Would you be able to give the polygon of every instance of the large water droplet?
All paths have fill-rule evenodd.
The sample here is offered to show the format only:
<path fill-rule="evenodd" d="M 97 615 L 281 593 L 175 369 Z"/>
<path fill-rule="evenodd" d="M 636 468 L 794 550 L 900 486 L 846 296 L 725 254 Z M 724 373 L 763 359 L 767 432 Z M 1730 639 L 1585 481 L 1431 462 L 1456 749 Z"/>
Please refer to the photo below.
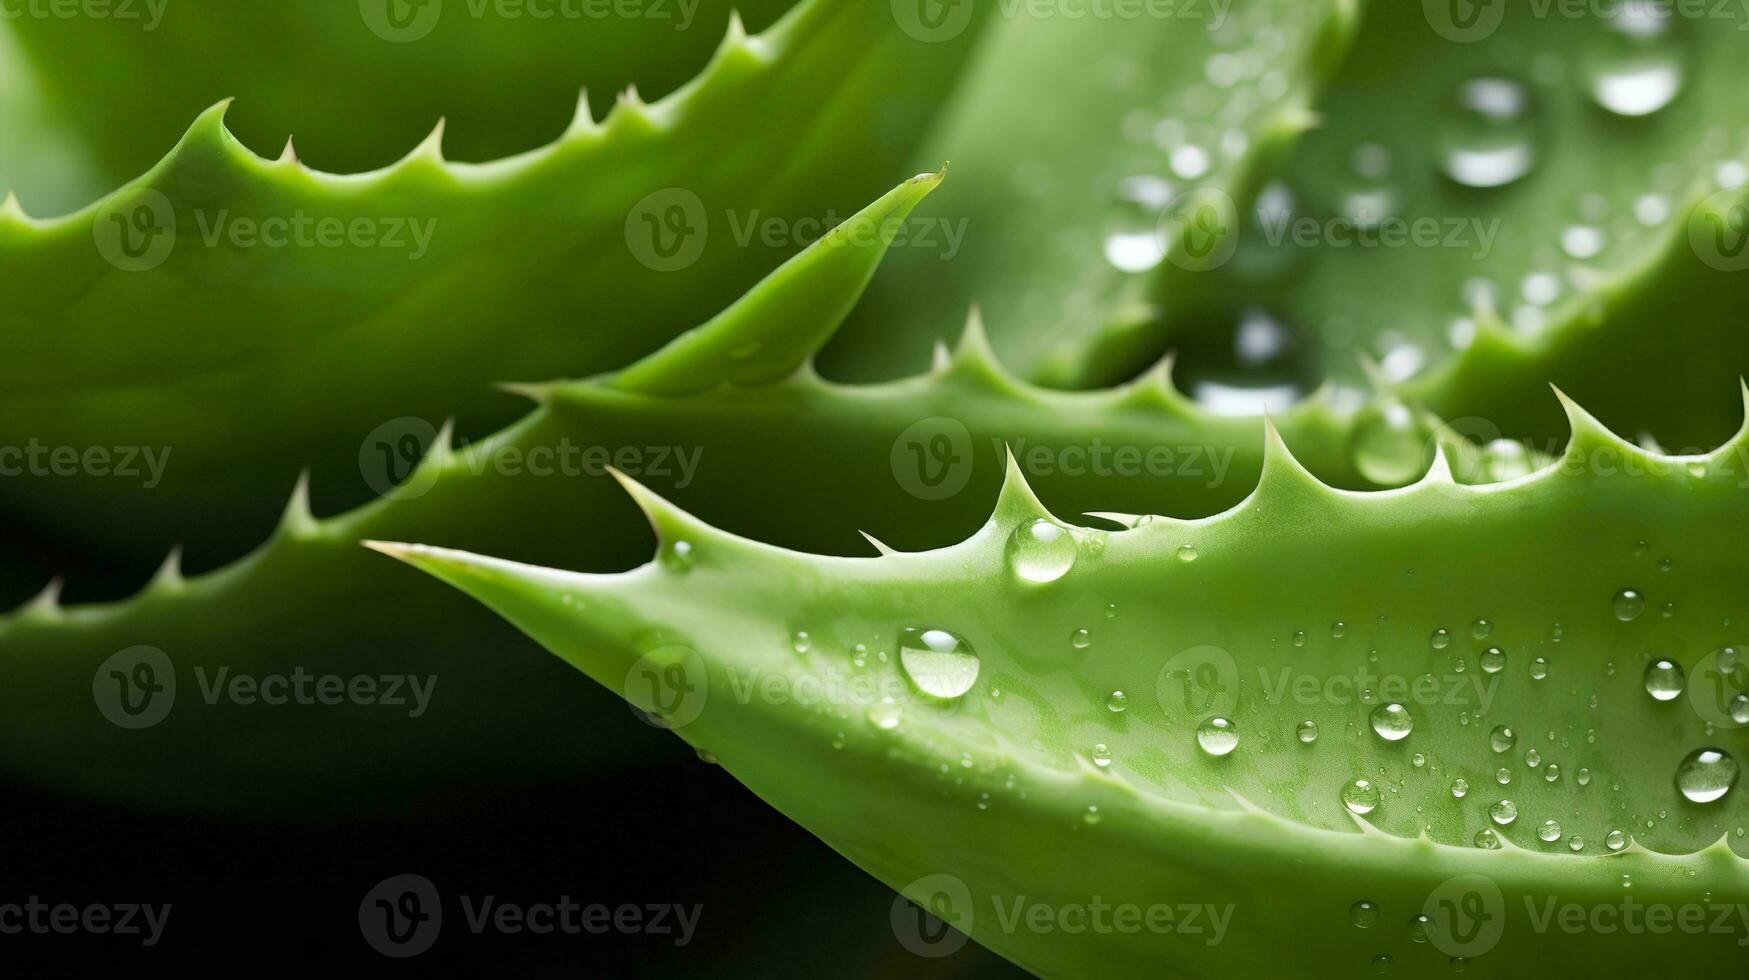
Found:
<path fill-rule="evenodd" d="M 1601 30 L 1589 48 L 1585 62 L 1590 94 L 1599 105 L 1618 116 L 1637 117 L 1655 113 L 1672 102 L 1682 89 L 1686 73 L 1686 51 L 1678 27 L 1680 20 L 1658 4 L 1633 2 L 1618 5 L 1613 15 L 1603 19 Z"/>
<path fill-rule="evenodd" d="M 1427 436 L 1409 408 L 1396 398 L 1386 398 L 1361 410 L 1355 419 L 1351 447 L 1356 467 L 1366 479 L 1382 486 L 1399 486 L 1413 481 L 1424 473 L 1431 458 L 1431 449 Z"/>
<path fill-rule="evenodd" d="M 1489 647 L 1479 657 L 1480 665 L 1484 672 L 1492 674 L 1500 672 L 1506 665 L 1506 655 L 1499 647 Z"/>
<path fill-rule="evenodd" d="M 1714 748 L 1702 748 L 1692 752 L 1681 762 L 1676 774 L 1676 785 L 1685 798 L 1696 803 L 1708 803 L 1720 799 L 1735 785 L 1740 769 L 1734 758 L 1722 750 Z"/>
<path fill-rule="evenodd" d="M 1515 746 L 1517 739 L 1516 733 L 1510 728 L 1502 725 L 1494 728 L 1490 733 L 1490 745 L 1494 752 L 1499 753 L 1507 752 Z"/>
<path fill-rule="evenodd" d="M 1524 177 L 1536 163 L 1537 111 L 1530 92 L 1516 81 L 1500 78 L 1480 78 L 1459 86 L 1440 132 L 1440 157 L 1445 174 L 1462 185 L 1479 188 L 1500 187 Z"/>
<path fill-rule="evenodd" d="M 1538 827 L 1538 837 L 1545 842 L 1554 842 L 1560 839 L 1561 833 L 1561 827 L 1555 819 L 1547 819 Z"/>
<path fill-rule="evenodd" d="M 1514 801 L 1503 799 L 1490 806 L 1489 811 L 1490 817 L 1495 824 L 1502 826 L 1509 826 L 1517 819 L 1518 809 Z"/>
<path fill-rule="evenodd" d="M 1396 703 L 1389 703 L 1376 706 L 1370 714 L 1371 726 L 1378 736 L 1390 742 L 1401 741 L 1411 733 L 1413 726 L 1413 720 L 1409 712 L 1403 705 Z"/>
<path fill-rule="evenodd" d="M 1068 530 L 1052 521 L 1040 518 L 1027 522 L 1015 528 L 1007 544 L 1007 559 L 1015 574 L 1028 582 L 1045 583 L 1054 581 L 1065 575 L 1074 564 L 1078 553 L 1078 548 L 1073 536 Z"/>
<path fill-rule="evenodd" d="M 1120 272 L 1139 273 L 1153 269 L 1163 261 L 1167 250 L 1167 240 L 1158 223 L 1163 212 L 1175 195 L 1172 186 L 1162 178 L 1151 176 L 1135 176 L 1121 180 L 1104 239 L 1104 254 L 1107 261 Z"/>
<path fill-rule="evenodd" d="M 1318 725 L 1313 720 L 1304 720 L 1297 727 L 1296 734 L 1299 741 L 1304 744 L 1312 744 L 1318 739 Z"/>
<path fill-rule="evenodd" d="M 1108 696 L 1106 702 L 1106 706 L 1111 713 L 1121 713 L 1126 710 L 1128 702 L 1127 696 L 1123 690 L 1113 690 Z"/>
<path fill-rule="evenodd" d="M 1230 754 L 1237 746 L 1239 739 L 1237 728 L 1231 720 L 1218 716 L 1213 716 L 1200 723 L 1196 731 L 1196 739 L 1202 750 L 1212 756 L 1220 757 Z"/>
<path fill-rule="evenodd" d="M 1612 829 L 1607 834 L 1605 840 L 1606 847 L 1611 851 L 1619 851 L 1625 848 L 1628 843 L 1628 839 L 1624 832 L 1618 829 Z"/>
<path fill-rule="evenodd" d="M 925 693 L 944 699 L 958 698 L 970 690 L 978 676 L 980 661 L 969 643 L 961 637 L 947 630 L 924 628 L 907 628 L 902 631 L 899 638 L 900 663 L 914 684 Z"/>
<path fill-rule="evenodd" d="M 1639 616 L 1644 610 L 1646 601 L 1644 595 L 1637 590 L 1629 588 L 1621 590 L 1612 598 L 1612 611 L 1617 619 L 1624 622 L 1631 621 Z"/>
<path fill-rule="evenodd" d="M 1469 789 L 1469 785 L 1466 779 L 1460 777 L 1453 780 L 1450 788 L 1452 797 L 1460 799 L 1467 795 Z"/>
<path fill-rule="evenodd" d="M 1685 672 L 1679 664 L 1667 659 L 1659 659 L 1647 664 L 1644 676 L 1645 689 L 1650 696 L 1659 702 L 1667 702 L 1675 699 L 1681 695 L 1685 687 Z"/>
<path fill-rule="evenodd" d="M 1350 908 L 1350 920 L 1358 928 L 1367 929 L 1376 924 L 1379 914 L 1377 906 L 1372 902 L 1365 900 L 1360 900 L 1352 904 Z"/>
<path fill-rule="evenodd" d="M 1382 796 L 1378 787 L 1365 778 L 1355 778 L 1348 781 L 1344 786 L 1341 793 L 1342 802 L 1348 810 L 1358 815 L 1370 814 L 1380 804 Z"/>

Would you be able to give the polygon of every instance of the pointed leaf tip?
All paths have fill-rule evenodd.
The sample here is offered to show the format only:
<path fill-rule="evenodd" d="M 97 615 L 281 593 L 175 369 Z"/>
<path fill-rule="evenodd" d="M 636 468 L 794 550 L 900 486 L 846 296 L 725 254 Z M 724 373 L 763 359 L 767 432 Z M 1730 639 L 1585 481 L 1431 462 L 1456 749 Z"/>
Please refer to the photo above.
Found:
<path fill-rule="evenodd" d="M 794 373 L 842 325 L 868 285 L 904 219 L 940 180 L 937 174 L 926 180 L 916 177 L 894 188 L 780 266 L 724 312 L 608 380 L 612 387 L 655 395 L 675 396 L 699 392 L 726 384 L 750 386 L 776 382 Z"/>

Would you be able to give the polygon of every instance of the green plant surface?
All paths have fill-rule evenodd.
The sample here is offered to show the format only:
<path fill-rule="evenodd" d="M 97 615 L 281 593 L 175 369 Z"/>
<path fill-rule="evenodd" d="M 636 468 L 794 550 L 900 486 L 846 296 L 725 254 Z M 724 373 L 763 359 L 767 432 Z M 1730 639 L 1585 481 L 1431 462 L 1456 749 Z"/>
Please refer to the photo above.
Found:
<path fill-rule="evenodd" d="M 529 756 L 522 746 L 619 712 L 576 713 L 592 689 L 489 616 L 449 601 L 431 582 L 386 575 L 355 543 L 363 537 L 421 539 L 538 562 L 616 571 L 639 561 L 648 537 L 603 467 L 616 460 L 723 527 L 798 548 L 864 555 L 863 529 L 895 548 L 931 548 L 969 535 L 985 518 L 982 502 L 1000 486 L 1004 450 L 1016 451 L 1047 498 L 1070 511 L 1165 504 L 1176 513 L 1208 515 L 1235 504 L 1255 485 L 1262 468 L 1263 420 L 1208 415 L 1174 389 L 1167 364 L 1124 387 L 1103 392 L 1057 393 L 1021 383 L 995 362 L 974 319 L 958 349 L 927 374 L 871 386 L 828 383 L 805 365 L 866 286 L 890 232 L 939 178 L 911 180 L 781 268 L 719 317 L 616 375 L 520 388 L 540 406 L 522 421 L 489 439 L 457 444 L 447 427 L 386 499 L 328 519 L 312 518 L 303 483 L 270 540 L 244 559 L 208 574 L 183 577 L 176 553 L 137 597 L 98 605 L 62 604 L 57 581 L 44 596 L 0 620 L 0 660 L 10 681 L 0 687 L 0 764 L 10 778 L 114 802 L 197 812 L 262 812 L 389 807 L 467 774 L 480 785 L 596 769 L 643 759 L 657 748 L 627 738 L 565 737 L 549 751 Z M 1480 455 L 1432 422 L 1317 398 L 1280 415 L 1276 424 L 1323 478 L 1344 486 L 1374 486 L 1367 473 L 1408 482 L 1424 470 L 1438 441 L 1465 480 L 1480 482 L 1514 473 L 1526 460 Z M 283 711 L 203 701 L 196 681 L 227 667 L 232 675 L 435 676 L 440 688 L 417 719 L 376 706 Z M 142 644 L 165 651 L 181 684 L 174 712 L 144 733 L 115 728 L 92 705 L 94 675 L 113 655 Z"/>
<path fill-rule="evenodd" d="M 1717 445 L 1737 422 L 1729 388 L 1749 354 L 1733 324 L 1746 312 L 1739 246 L 1749 230 L 1739 48 L 1743 13 L 1734 6 L 1609 5 L 1602 13 L 1523 1 L 1484 6 L 1469 36 L 1435 4 L 1300 4 L 1279 35 L 1235 31 L 1247 44 L 1287 44 L 1265 67 L 1292 82 L 1281 99 L 1253 117 L 1244 155 L 1194 181 L 1174 173 L 1172 150 L 1220 146 L 1228 116 L 1257 103 L 1261 81 L 1239 70 L 1248 55 L 1226 36 L 1171 20 L 1001 23 L 937 127 L 934 143 L 970 176 L 954 202 L 980 230 L 951 269 L 904 256 L 821 363 L 831 376 L 887 376 L 922 359 L 930 336 L 946 333 L 940 311 L 923 308 L 939 294 L 976 300 L 991 316 L 993 346 L 1020 376 L 1070 388 L 1114 384 L 1175 349 L 1184 390 L 1214 406 L 1238 396 L 1279 406 L 1327 382 L 1400 386 L 1444 418 L 1482 417 L 1481 429 L 1558 447 L 1564 419 L 1539 393 L 1553 381 L 1621 431 L 1648 432 L 1672 446 Z M 1052 74 L 1023 68 L 1055 57 L 1097 64 L 1092 85 L 1060 85 Z M 1114 268 L 1105 245 L 1152 236 L 1154 263 Z M 1605 369 L 1634 362 L 1666 396 L 1648 401 Z M 1180 263 L 1207 203 L 1213 260 Z M 1480 175 L 1521 150 L 1530 164 L 1517 179 L 1489 188 Z M 1253 329 L 1270 336 L 1270 352 L 1248 355 L 1242 342 Z M 1227 26 L 1272 10 L 1238 4 Z M 1137 187 L 1154 188 L 1145 207 L 1125 197 Z M 1647 110 L 1670 82 L 1668 105 Z M 1165 45 L 1176 57 L 1135 54 Z"/>
<path fill-rule="evenodd" d="M 520 152 L 562 133 L 574 114 L 579 89 L 587 89 L 598 115 L 611 107 L 615 93 L 634 85 L 653 98 L 681 86 L 708 61 L 735 8 L 755 30 L 769 25 L 791 5 L 788 0 L 759 0 L 735 4 L 714 0 L 652 0 L 635 5 L 636 16 L 605 15 L 604 9 L 580 4 L 515 4 L 478 0 L 426 3 L 271 0 L 143 0 L 115 7 L 112 17 L 19 15 L 0 24 L 11 69 L 36 80 L 51 96 L 57 128 L 80 144 L 94 166 L 78 181 L 24 171 L 0 157 L 0 188 L 12 187 L 33 213 L 59 213 L 80 208 L 149 169 L 198 112 L 226 97 L 239 100 L 228 123 L 242 142 L 262 152 L 277 152 L 292 134 L 306 163 L 329 172 L 355 173 L 390 165 L 423 137 L 439 117 L 451 123 L 445 150 L 459 160 L 492 160 Z M 386 18 L 392 8 L 406 21 L 399 29 Z M 43 147 L 33 139 L 25 144 L 35 156 Z"/>
<path fill-rule="evenodd" d="M 949 191 L 942 204 L 971 230 L 964 248 L 951 263 L 919 251 L 895 255 L 895 266 L 821 362 L 826 374 L 843 379 L 880 380 L 911 372 L 927 361 L 932 340 L 958 329 L 951 310 L 976 301 L 989 314 L 997 352 L 1023 377 L 1055 383 L 1084 383 L 1091 373 L 1079 362 L 1090 340 L 1114 325 L 1148 316 L 1154 302 L 1143 277 L 1116 269 L 1105 255 L 1113 233 L 1146 236 L 1166 203 L 1192 187 L 1219 188 L 1245 200 L 1313 120 L 1308 107 L 1353 34 L 1356 5 L 1350 0 L 1240 0 L 1229 5 L 1187 4 L 1157 8 L 1177 15 L 1068 16 L 1067 8 L 1022 5 L 990 25 L 979 55 L 948 101 L 928 145 L 932 154 L 953 160 L 967 178 Z M 1237 77 L 1224 89 L 1206 77 L 1210 63 L 1230 65 Z M 1126 363 L 1116 372 L 1108 363 L 1096 384 L 1112 384 L 1142 367 Z M 1205 151 L 1173 170 L 1172 151 L 1186 146 Z"/>
<path fill-rule="evenodd" d="M 170 155 L 142 179 L 78 213 L 39 222 L 10 204 L 0 212 L 0 303 L 9 312 L 0 350 L 0 443 L 17 447 L 134 449 L 139 479 L 93 476 L 4 481 L 0 500 L 19 520 L 77 538 L 94 549 L 151 561 L 180 540 L 193 567 L 213 567 L 270 529 L 276 502 L 303 467 L 317 474 L 322 506 L 349 506 L 367 497 L 358 458 L 374 427 L 400 417 L 455 417 L 474 436 L 511 422 L 522 407 L 489 384 L 562 374 L 578 377 L 621 367 L 712 315 L 806 241 L 769 241 L 746 227 L 773 219 L 798 236 L 848 200 L 877 196 L 932 110 L 928 95 L 946 85 L 970 41 L 923 47 L 899 29 L 885 6 L 854 0 L 808 0 L 765 34 L 749 38 L 735 24 L 700 77 L 654 105 L 627 96 L 599 124 L 583 114 L 556 143 L 487 165 L 446 162 L 441 129 L 399 164 L 371 174 L 339 176 L 314 172 L 293 158 L 258 158 L 224 128 L 225 104 L 205 112 Z M 156 481 L 140 462 L 147 447 L 163 462 Z M 344 235 L 284 225 L 300 216 Z"/>
<path fill-rule="evenodd" d="M 1414 486 L 1380 493 L 1339 492 L 1316 481 L 1270 431 L 1265 469 L 1255 493 L 1229 511 L 1196 520 L 1157 516 L 1119 533 L 1064 524 L 1047 512 L 1013 465 L 991 521 L 961 545 L 857 560 L 795 553 L 721 532 L 626 479 L 659 536 L 658 560 L 627 574 L 587 575 L 419 545 L 372 543 L 475 597 L 605 687 L 666 718 L 684 739 L 854 862 L 1021 966 L 1046 977 L 1164 969 L 1174 976 L 1327 975 L 1395 965 L 1416 974 L 1523 976 L 1538 964 L 1597 974 L 1728 971 L 1741 962 L 1749 872 L 1732 848 L 1748 814 L 1742 787 L 1683 774 L 1685 758 L 1704 747 L 1742 756 L 1742 688 L 1743 559 L 1729 529 L 1742 523 L 1749 477 L 1749 425 L 1710 455 L 1669 457 L 1629 445 L 1568 401 L 1572 439 L 1559 461 L 1513 482 L 1466 488 L 1437 466 Z M 1166 902 L 1228 916 L 1223 935 L 1136 926 L 1144 912 Z M 1686 916 L 1686 927 L 1647 928 L 1647 906 Z M 1663 660 L 1686 670 L 1686 689 L 1672 684 Z M 1106 910 L 1105 928 L 1088 926 L 1095 902 Z"/>

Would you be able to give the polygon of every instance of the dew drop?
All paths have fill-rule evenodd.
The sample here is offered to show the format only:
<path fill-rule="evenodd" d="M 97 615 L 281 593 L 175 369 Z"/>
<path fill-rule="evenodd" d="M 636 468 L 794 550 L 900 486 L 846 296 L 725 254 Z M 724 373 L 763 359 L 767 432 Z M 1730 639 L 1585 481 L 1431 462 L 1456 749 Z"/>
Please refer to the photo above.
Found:
<path fill-rule="evenodd" d="M 664 550 L 665 565 L 676 572 L 685 572 L 690 570 L 695 563 L 694 548 L 691 542 L 684 540 L 676 540 Z"/>
<path fill-rule="evenodd" d="M 1508 785 L 1511 781 L 1511 773 L 1509 769 L 1504 767 L 1500 767 L 1495 772 L 1495 780 L 1501 785 Z"/>
<path fill-rule="evenodd" d="M 1530 748 L 1525 754 L 1524 760 L 1527 766 L 1531 768 L 1537 768 L 1541 762 L 1541 758 L 1540 753 L 1534 748 Z"/>
<path fill-rule="evenodd" d="M 1546 658 L 1539 656 L 1532 660 L 1529 670 L 1530 675 L 1533 680 L 1545 680 L 1549 673 L 1549 664 Z"/>
<path fill-rule="evenodd" d="M 1336 639 L 1342 639 L 1346 634 L 1347 628 L 1345 622 L 1338 620 L 1332 624 L 1331 633 L 1332 637 Z"/>
<path fill-rule="evenodd" d="M 1151 176 L 1134 176 L 1120 182 L 1116 200 L 1107 223 L 1103 249 L 1106 260 L 1120 272 L 1131 273 L 1147 272 L 1160 264 L 1166 256 L 1167 240 L 1159 224 L 1159 217 L 1175 196 L 1173 187 L 1162 178 Z"/>
<path fill-rule="evenodd" d="M 1083 650 L 1088 648 L 1092 642 L 1091 632 L 1085 628 L 1078 628 L 1072 632 L 1070 639 L 1072 646 L 1078 650 Z"/>
<path fill-rule="evenodd" d="M 1093 748 L 1091 758 L 1095 765 L 1102 769 L 1109 767 L 1112 761 L 1112 755 L 1108 746 L 1104 743 L 1097 743 Z"/>
<path fill-rule="evenodd" d="M 1489 740 L 1491 748 L 1497 753 L 1503 753 L 1510 750 L 1515 746 L 1517 739 L 1516 734 L 1511 728 L 1501 725 L 1494 728 L 1490 733 Z"/>
<path fill-rule="evenodd" d="M 1618 829 L 1612 829 L 1607 834 L 1605 838 L 1605 844 L 1608 850 L 1613 852 L 1622 850 L 1628 845 L 1628 839 L 1624 832 Z"/>
<path fill-rule="evenodd" d="M 1440 160 L 1447 176 L 1465 186 L 1481 188 L 1501 187 L 1525 176 L 1536 163 L 1536 111 L 1530 94 L 1520 83 L 1500 78 L 1479 78 L 1465 83 L 1457 89 L 1440 130 Z"/>
<path fill-rule="evenodd" d="M 1394 398 L 1386 398 L 1357 412 L 1353 423 L 1351 451 L 1357 469 L 1367 480 L 1382 486 L 1399 486 L 1413 481 L 1426 471 L 1431 452 L 1425 433 L 1406 405 Z"/>
<path fill-rule="evenodd" d="M 1237 746 L 1239 739 L 1237 728 L 1231 720 L 1218 716 L 1211 716 L 1196 727 L 1196 739 L 1203 752 L 1215 757 L 1221 757 L 1230 754 Z"/>
<path fill-rule="evenodd" d="M 927 694 L 944 699 L 958 698 L 970 690 L 977 678 L 981 663 L 970 644 L 963 638 L 947 630 L 922 628 L 906 628 L 901 632 L 898 643 L 901 665 L 914 684 Z"/>
<path fill-rule="evenodd" d="M 1569 838 L 1568 843 L 1569 849 L 1574 852 L 1579 852 L 1583 850 L 1584 844 L 1583 838 L 1579 835 L 1574 835 Z"/>
<path fill-rule="evenodd" d="M 805 654 L 812 648 L 812 640 L 809 634 L 805 631 L 796 631 L 792 638 L 792 649 L 798 654 Z"/>
<path fill-rule="evenodd" d="M 1442 627 L 1434 630 L 1430 636 L 1430 644 L 1433 649 L 1437 650 L 1441 650 L 1445 649 L 1449 646 L 1451 637 L 1449 631 Z"/>
<path fill-rule="evenodd" d="M 1734 722 L 1741 725 L 1749 725 L 1749 693 L 1738 693 L 1731 700 L 1728 707 L 1729 715 Z"/>
<path fill-rule="evenodd" d="M 1370 928 L 1377 923 L 1379 915 L 1378 907 L 1370 901 L 1360 900 L 1352 904 L 1349 911 L 1351 922 L 1358 928 L 1365 929 Z"/>
<path fill-rule="evenodd" d="M 1453 780 L 1450 789 L 1451 795 L 1455 798 L 1461 799 L 1465 797 L 1469 790 L 1469 785 L 1466 779 L 1460 777 Z"/>
<path fill-rule="evenodd" d="M 1077 544 L 1068 530 L 1052 521 L 1040 518 L 1027 522 L 1015 528 L 1006 546 L 1008 563 L 1016 575 L 1027 582 L 1046 583 L 1062 578 L 1074 565 L 1078 552 Z"/>
<path fill-rule="evenodd" d="M 1639 117 L 1653 114 L 1671 103 L 1681 91 L 1685 78 L 1684 46 L 1674 27 L 1678 19 L 1655 9 L 1653 4 L 1618 4 L 1614 15 L 1603 20 L 1603 29 L 1589 48 L 1585 62 L 1590 95 L 1603 108 L 1622 117 Z"/>
<path fill-rule="evenodd" d="M 883 701 L 869 706 L 865 713 L 866 718 L 876 728 L 883 731 L 891 731 L 898 728 L 902 719 L 903 709 L 898 705 L 888 700 Z"/>
<path fill-rule="evenodd" d="M 1561 833 L 1561 828 L 1558 822 L 1552 818 L 1544 821 L 1538 828 L 1538 837 L 1545 842 L 1553 842 L 1559 840 Z"/>
<path fill-rule="evenodd" d="M 1106 708 L 1113 713 L 1121 713 L 1126 710 L 1128 702 L 1127 696 L 1123 690 L 1113 690 L 1106 699 Z"/>
<path fill-rule="evenodd" d="M 1473 842 L 1476 847 L 1483 849 L 1499 849 L 1501 845 L 1497 833 L 1491 828 L 1483 828 L 1474 835 Z"/>
<path fill-rule="evenodd" d="M 1544 776 L 1546 782 L 1554 782 L 1559 780 L 1561 772 L 1559 765 L 1551 762 L 1545 769 Z"/>
<path fill-rule="evenodd" d="M 1500 826 L 1509 826 L 1517 819 L 1518 811 L 1516 804 L 1506 798 L 1490 805 L 1489 812 L 1490 817 L 1494 823 Z"/>
<path fill-rule="evenodd" d="M 1375 707 L 1370 714 L 1371 726 L 1378 736 L 1389 742 L 1401 741 L 1411 733 L 1413 726 L 1413 720 L 1409 712 L 1403 705 L 1396 703 L 1387 703 Z"/>
<path fill-rule="evenodd" d="M 1480 640 L 1485 639 L 1490 636 L 1493 630 L 1493 624 L 1488 620 L 1484 618 L 1480 618 L 1475 620 L 1471 627 L 1471 634 L 1474 639 Z"/>
<path fill-rule="evenodd" d="M 1424 768 L 1428 762 L 1426 756 L 1422 753 L 1417 752 L 1412 755 L 1411 760 L 1411 764 L 1415 769 Z"/>
<path fill-rule="evenodd" d="M 1196 560 L 1198 556 L 1198 552 L 1195 546 L 1187 543 L 1181 546 L 1177 551 L 1177 556 L 1180 561 L 1188 563 Z"/>
<path fill-rule="evenodd" d="M 1644 676 L 1644 685 L 1647 692 L 1654 700 L 1662 702 L 1672 701 L 1681 695 L 1685 687 L 1686 679 L 1684 670 L 1679 664 L 1667 659 L 1657 659 L 1647 665 Z"/>
<path fill-rule="evenodd" d="M 1084 823 L 1091 826 L 1099 823 L 1101 819 L 1101 815 L 1097 805 L 1089 804 L 1085 810 L 1082 817 Z"/>
<path fill-rule="evenodd" d="M 1410 938 L 1412 942 L 1423 944 L 1429 942 L 1428 927 L 1431 919 L 1423 914 L 1418 914 L 1410 919 Z"/>
<path fill-rule="evenodd" d="M 1341 793 L 1342 802 L 1349 811 L 1358 815 L 1369 814 L 1378 807 L 1382 797 L 1379 788 L 1367 779 L 1358 777 L 1348 781 L 1344 786 Z"/>
<path fill-rule="evenodd" d="M 1615 595 L 1612 601 L 1612 611 L 1617 619 L 1624 622 L 1632 621 L 1642 613 L 1646 602 L 1645 598 L 1639 591 L 1630 588 L 1622 590 Z"/>
<path fill-rule="evenodd" d="M 1734 758 L 1722 750 L 1714 748 L 1702 748 L 1691 752 L 1681 763 L 1676 774 L 1676 786 L 1685 798 L 1694 803 L 1709 803 L 1720 799 L 1735 785 L 1740 769 Z"/>
<path fill-rule="evenodd" d="M 1298 724 L 1296 731 L 1298 740 L 1304 744 L 1312 744 L 1317 740 L 1319 733 L 1317 724 L 1311 720 L 1305 720 Z"/>
<path fill-rule="evenodd" d="M 1591 781 L 1591 771 L 1587 768 L 1580 768 L 1575 775 L 1576 782 L 1581 786 L 1587 786 Z"/>
<path fill-rule="evenodd" d="M 1479 656 L 1479 663 L 1484 672 L 1491 674 L 1497 673 L 1504 669 L 1506 662 L 1506 655 L 1499 647 L 1489 647 Z"/>

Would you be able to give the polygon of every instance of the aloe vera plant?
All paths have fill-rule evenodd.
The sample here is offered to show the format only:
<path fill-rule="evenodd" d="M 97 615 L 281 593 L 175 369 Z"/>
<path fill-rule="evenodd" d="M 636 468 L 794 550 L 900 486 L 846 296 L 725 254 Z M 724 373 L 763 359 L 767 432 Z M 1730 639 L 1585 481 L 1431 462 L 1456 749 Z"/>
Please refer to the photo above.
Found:
<path fill-rule="evenodd" d="M 147 174 L 94 204 L 57 219 L 31 219 L 12 197 L 0 211 L 0 304 L 9 309 L 3 394 L 7 445 L 146 447 L 159 462 L 133 480 L 93 477 L 5 482 L 0 492 L 17 517 L 111 553 L 153 562 L 178 541 L 203 568 L 228 558 L 269 529 L 275 506 L 300 469 L 312 468 L 332 503 L 351 504 L 385 488 L 415 456 L 376 462 L 381 479 L 358 481 L 360 445 L 395 418 L 456 418 L 467 434 L 485 434 L 512 420 L 521 408 L 492 383 L 615 370 L 718 311 L 801 243 L 737 239 L 734 225 L 776 216 L 792 221 L 874 196 L 911 149 L 908 137 L 933 110 L 924 94 L 948 82 L 971 38 L 919 51 L 884 10 L 845 0 L 809 0 L 762 36 L 747 36 L 736 20 L 699 78 L 652 105 L 630 93 L 599 123 L 582 101 L 573 125 L 549 145 L 487 164 L 446 161 L 442 126 L 399 163 L 365 175 L 316 173 L 294 156 L 258 157 L 225 130 L 225 103 L 204 112 L 171 153 Z M 164 340 L 123 325 L 174 324 Z M 136 382 L 145 364 L 155 372 L 151 384 Z M 757 111 L 758 131 L 738 124 Z"/>
<path fill-rule="evenodd" d="M 1520 976 L 1535 961 L 1595 970 L 1722 969 L 1741 961 L 1744 924 L 1658 933 L 1551 929 L 1548 909 L 1687 905 L 1734 917 L 1746 898 L 1744 860 L 1731 849 L 1746 816 L 1737 782 L 1739 641 L 1741 561 L 1720 531 L 1741 519 L 1749 434 L 1700 457 L 1659 457 L 1617 439 L 1569 402 L 1574 431 L 1566 454 L 1546 469 L 1507 484 L 1464 488 L 1440 465 L 1413 487 L 1373 494 L 1334 491 L 1297 465 L 1272 429 L 1261 483 L 1238 507 L 1200 520 L 1125 518 L 1118 533 L 1065 524 L 1042 508 L 1014 465 L 993 518 L 962 545 L 863 560 L 800 555 L 719 532 L 627 480 L 661 538 L 659 560 L 626 575 L 584 575 L 421 546 L 374 544 L 478 598 L 577 668 L 670 723 L 756 792 L 882 880 L 954 918 L 983 944 L 1043 975 L 1078 975 L 1139 968 L 1207 977 L 1268 969 L 1327 974 L 1395 962 L 1419 974 L 1457 965 L 1479 975 Z M 1038 921 L 1003 916 L 1098 904 L 1137 911 L 1172 903 L 1229 912 L 1226 933 L 1192 936 L 1163 927 L 1058 929 L 1054 911 Z"/>

